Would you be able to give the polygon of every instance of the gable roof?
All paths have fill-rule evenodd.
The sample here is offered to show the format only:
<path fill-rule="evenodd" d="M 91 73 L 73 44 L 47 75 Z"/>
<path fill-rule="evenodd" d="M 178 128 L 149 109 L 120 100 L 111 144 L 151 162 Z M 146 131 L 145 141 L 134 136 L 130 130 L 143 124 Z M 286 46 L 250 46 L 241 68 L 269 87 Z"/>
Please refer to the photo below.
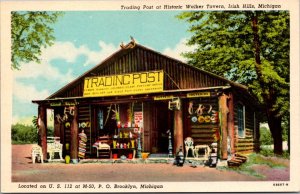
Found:
<path fill-rule="evenodd" d="M 114 60 L 121 58 L 123 56 L 128 55 L 136 49 L 142 50 L 148 53 L 152 53 L 156 58 L 156 56 L 165 58 L 166 60 L 170 60 L 173 64 L 180 65 L 187 68 L 192 70 L 193 71 L 199 72 L 210 77 L 215 80 L 216 80 L 220 81 L 217 83 L 223 83 L 220 85 L 228 85 L 239 88 L 243 90 L 247 90 L 248 88 L 247 87 L 243 85 L 229 80 L 217 75 L 187 64 L 177 59 L 164 55 L 159 52 L 153 50 L 142 45 L 138 44 L 133 40 L 126 45 L 121 45 L 120 44 L 121 48 L 111 55 L 102 61 L 97 65 L 84 73 L 54 93 L 45 99 L 52 99 L 61 97 L 61 95 L 69 90 L 70 88 L 75 87 L 81 88 L 83 87 L 79 85 L 84 82 L 83 81 L 85 77 L 89 77 L 97 75 L 101 69 L 102 68 L 103 69 L 106 64 L 110 64 L 114 62 Z"/>

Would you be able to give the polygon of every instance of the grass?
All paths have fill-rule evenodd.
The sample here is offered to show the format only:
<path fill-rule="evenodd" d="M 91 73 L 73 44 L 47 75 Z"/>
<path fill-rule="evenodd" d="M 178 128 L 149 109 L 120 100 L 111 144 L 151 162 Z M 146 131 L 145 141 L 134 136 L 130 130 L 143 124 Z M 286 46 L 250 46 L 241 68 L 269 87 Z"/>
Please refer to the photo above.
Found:
<path fill-rule="evenodd" d="M 286 159 L 290 159 L 290 156 L 287 150 L 285 150 L 283 151 L 283 155 L 279 155 L 281 156 L 274 154 L 274 153 L 272 149 L 261 149 L 260 152 L 261 155 L 268 157 L 277 157 Z"/>
<path fill-rule="evenodd" d="M 234 171 L 239 173 L 256 177 L 260 178 L 264 178 L 264 176 L 252 168 L 253 167 L 256 165 L 265 165 L 271 168 L 286 168 L 287 166 L 286 164 L 281 161 L 283 160 L 278 160 L 278 157 L 273 157 L 275 156 L 269 157 L 270 156 L 267 157 L 261 154 L 251 153 L 253 154 L 251 154 L 247 156 L 248 158 L 247 162 L 238 167 L 230 167 L 226 166 L 222 167 L 216 167 L 221 170 L 225 170 Z"/>

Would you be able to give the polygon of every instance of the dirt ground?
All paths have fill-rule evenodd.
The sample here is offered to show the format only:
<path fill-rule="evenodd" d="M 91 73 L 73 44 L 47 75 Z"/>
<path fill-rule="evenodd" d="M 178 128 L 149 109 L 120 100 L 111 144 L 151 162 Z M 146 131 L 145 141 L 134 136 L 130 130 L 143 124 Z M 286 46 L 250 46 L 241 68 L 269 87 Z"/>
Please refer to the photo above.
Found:
<path fill-rule="evenodd" d="M 218 169 L 201 166 L 194 168 L 187 164 L 182 167 L 178 167 L 171 164 L 132 164 L 126 163 L 108 164 L 92 163 L 76 164 L 50 163 L 39 164 L 41 163 L 32 164 L 30 156 L 32 145 L 12 145 L 12 182 L 92 182 L 107 181 L 130 182 L 142 182 L 153 181 L 157 182 L 164 181 L 183 181 L 187 182 L 191 181 L 195 182 L 202 181 L 272 181 L 289 180 L 289 166 L 286 168 L 277 168 L 273 169 L 264 165 L 257 165 L 254 169 L 265 176 L 264 178 L 260 178 L 248 175 L 240 174 L 236 172 L 232 171 L 218 170 Z M 290 164 L 287 159 L 286 163 Z"/>

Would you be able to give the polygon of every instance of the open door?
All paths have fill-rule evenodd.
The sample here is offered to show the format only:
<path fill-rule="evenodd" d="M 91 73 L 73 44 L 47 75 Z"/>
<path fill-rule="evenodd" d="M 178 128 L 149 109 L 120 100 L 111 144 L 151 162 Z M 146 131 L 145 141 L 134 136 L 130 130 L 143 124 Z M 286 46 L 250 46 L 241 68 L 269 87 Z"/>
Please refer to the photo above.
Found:
<path fill-rule="evenodd" d="M 166 101 L 158 101 L 154 103 L 153 112 L 153 125 L 154 123 L 151 133 L 151 153 L 168 153 L 168 147 L 169 143 L 168 134 L 168 130 L 170 130 L 173 134 L 173 111 L 168 110 L 168 102 Z"/>

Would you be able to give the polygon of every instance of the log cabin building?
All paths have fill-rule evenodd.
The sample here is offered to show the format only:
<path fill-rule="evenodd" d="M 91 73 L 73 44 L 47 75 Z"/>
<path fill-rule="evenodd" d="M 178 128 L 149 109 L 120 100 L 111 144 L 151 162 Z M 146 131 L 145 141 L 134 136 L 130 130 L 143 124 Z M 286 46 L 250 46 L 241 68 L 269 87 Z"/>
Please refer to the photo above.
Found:
<path fill-rule="evenodd" d="M 54 111 L 55 118 L 54 123 L 54 136 L 59 137 L 64 149 L 63 154 L 67 154 L 66 144 L 70 145 L 70 155 L 72 160 L 77 161 L 79 149 L 78 135 L 83 129 L 87 137 L 85 150 L 85 158 L 96 158 L 98 154 L 94 146 L 101 136 L 107 136 L 111 139 L 120 138 L 120 129 L 134 129 L 129 132 L 130 138 L 140 136 L 140 149 L 145 152 L 153 153 L 169 153 L 168 132 L 171 132 L 172 151 L 175 155 L 180 146 L 184 146 L 184 138 L 192 137 L 195 145 L 209 145 L 215 142 L 218 143 L 218 158 L 226 160 L 230 154 L 239 153 L 247 153 L 255 151 L 259 146 L 259 124 L 258 107 L 255 100 L 249 93 L 247 87 L 211 73 L 199 69 L 150 49 L 132 41 L 126 45 L 121 45 L 120 49 L 90 70 L 86 72 L 44 100 L 36 100 L 32 102 L 38 104 L 39 132 L 41 146 L 43 150 L 43 156 L 47 155 L 47 127 L 46 110 L 50 109 Z M 110 143 L 110 148 L 137 148 L 137 142 Z M 124 132 L 123 137 L 129 134 Z"/>

